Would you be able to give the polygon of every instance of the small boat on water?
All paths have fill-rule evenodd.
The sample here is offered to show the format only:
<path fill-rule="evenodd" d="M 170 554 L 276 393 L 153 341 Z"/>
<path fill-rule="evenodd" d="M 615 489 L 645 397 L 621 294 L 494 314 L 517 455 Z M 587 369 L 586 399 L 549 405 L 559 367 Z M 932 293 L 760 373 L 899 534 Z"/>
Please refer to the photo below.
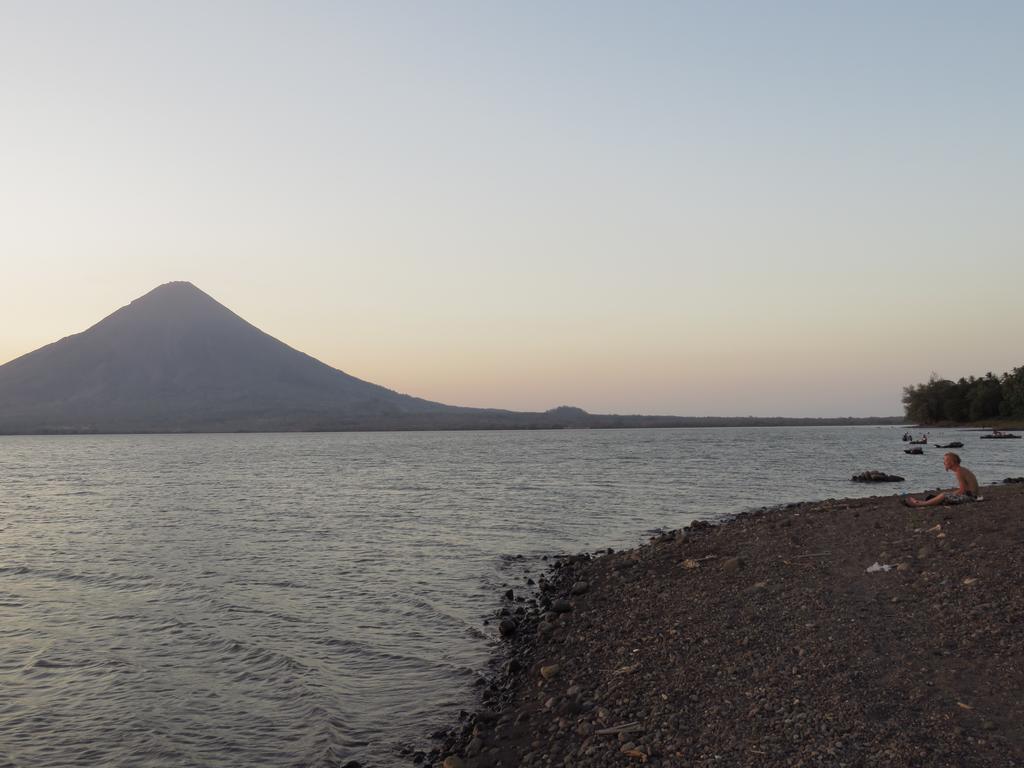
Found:
<path fill-rule="evenodd" d="M 1021 435 L 1012 434 L 1004 432 L 994 432 L 993 434 L 983 435 L 982 434 L 981 439 L 1021 439 Z"/>
<path fill-rule="evenodd" d="M 955 441 L 945 444 L 935 444 L 935 447 L 942 448 L 961 448 L 965 445 L 961 442 L 957 441 Z"/>
<path fill-rule="evenodd" d="M 926 445 L 927 443 L 927 438 L 922 438 L 924 439 L 917 440 L 913 440 L 909 441 L 911 445 Z"/>
<path fill-rule="evenodd" d="M 917 447 L 913 448 L 904 449 L 904 453 L 912 455 L 923 455 L 923 448 Z"/>

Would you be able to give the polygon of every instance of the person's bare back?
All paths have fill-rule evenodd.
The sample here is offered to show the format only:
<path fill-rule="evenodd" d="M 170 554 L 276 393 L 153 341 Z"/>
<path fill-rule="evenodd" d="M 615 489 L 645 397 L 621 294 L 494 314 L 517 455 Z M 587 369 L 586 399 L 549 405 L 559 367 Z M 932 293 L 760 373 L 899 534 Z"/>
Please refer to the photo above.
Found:
<path fill-rule="evenodd" d="M 974 473 L 970 470 L 958 464 L 953 470 L 959 481 L 958 493 L 963 494 L 969 494 L 977 497 L 979 491 L 979 487 L 977 479 Z"/>

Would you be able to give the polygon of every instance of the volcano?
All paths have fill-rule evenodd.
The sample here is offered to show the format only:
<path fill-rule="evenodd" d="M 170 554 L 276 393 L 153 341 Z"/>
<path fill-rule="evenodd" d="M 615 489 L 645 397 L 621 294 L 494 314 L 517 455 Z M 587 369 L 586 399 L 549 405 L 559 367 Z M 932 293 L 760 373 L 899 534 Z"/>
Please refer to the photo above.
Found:
<path fill-rule="evenodd" d="M 502 412 L 449 406 L 405 395 L 349 375 L 291 347 L 259 330 L 189 282 L 172 282 L 160 286 L 113 313 L 84 332 L 69 336 L 0 366 L 0 433 L 78 432 L 256 431 L 425 427 L 454 418 L 460 421 Z"/>
<path fill-rule="evenodd" d="M 287 345 L 244 320 L 189 282 L 172 282 L 160 286 L 81 333 L 69 336 L 0 366 L 0 434 L 337 431 L 380 430 L 617 428 L 805 425 L 902 423 L 902 417 L 855 419 L 760 418 L 594 415 L 574 406 L 560 406 L 541 413 L 451 406 L 414 397 L 353 377 Z"/>

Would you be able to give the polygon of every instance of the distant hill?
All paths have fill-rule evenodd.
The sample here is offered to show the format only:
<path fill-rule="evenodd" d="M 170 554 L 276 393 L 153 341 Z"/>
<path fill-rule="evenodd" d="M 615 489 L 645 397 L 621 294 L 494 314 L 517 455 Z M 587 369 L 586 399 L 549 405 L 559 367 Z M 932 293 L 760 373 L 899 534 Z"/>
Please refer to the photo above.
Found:
<path fill-rule="evenodd" d="M 171 282 L 157 288 L 87 329 L 0 366 L 0 434 L 49 433 L 397 430 L 422 429 L 518 429 L 784 425 L 789 424 L 899 423 L 899 418 L 869 419 L 690 418 L 667 416 L 592 415 L 574 406 L 561 406 L 540 414 L 451 406 L 406 395 L 351 376 L 286 345 L 252 325 L 188 282 Z"/>
<path fill-rule="evenodd" d="M 470 411 L 404 395 L 348 375 L 290 347 L 251 325 L 189 282 L 173 282 L 162 285 L 83 332 L 38 349 L 0 367 L 0 432 L 169 431 L 314 428 L 330 423 L 340 426 L 411 415 L 464 413 Z"/>
<path fill-rule="evenodd" d="M 575 406 L 562 405 L 544 412 L 550 416 L 566 419 L 578 419 L 587 417 L 590 415 L 584 410 Z"/>

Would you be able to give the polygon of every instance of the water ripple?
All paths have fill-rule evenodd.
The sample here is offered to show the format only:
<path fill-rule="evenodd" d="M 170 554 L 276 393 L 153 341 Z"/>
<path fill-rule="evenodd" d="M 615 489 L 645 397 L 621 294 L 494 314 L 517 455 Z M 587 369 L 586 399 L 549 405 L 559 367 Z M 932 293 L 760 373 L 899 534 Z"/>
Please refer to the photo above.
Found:
<path fill-rule="evenodd" d="M 753 506 L 877 491 L 847 482 L 851 473 L 872 467 L 905 475 L 907 490 L 945 484 L 938 451 L 919 458 L 903 455 L 899 428 L 780 429 L 279 435 L 211 435 L 0 438 L 0 738 L 5 760 L 16 766 L 334 766 L 354 758 L 376 766 L 400 765 L 394 745 L 423 737 L 473 702 L 473 681 L 485 663 L 495 635 L 481 623 L 498 606 L 496 594 L 547 567 L 542 555 L 633 545 L 656 530 Z M 932 441 L 964 440 L 963 456 L 984 483 L 1024 473 L 1020 448 L 976 440 L 973 433 L 934 432 Z"/>

